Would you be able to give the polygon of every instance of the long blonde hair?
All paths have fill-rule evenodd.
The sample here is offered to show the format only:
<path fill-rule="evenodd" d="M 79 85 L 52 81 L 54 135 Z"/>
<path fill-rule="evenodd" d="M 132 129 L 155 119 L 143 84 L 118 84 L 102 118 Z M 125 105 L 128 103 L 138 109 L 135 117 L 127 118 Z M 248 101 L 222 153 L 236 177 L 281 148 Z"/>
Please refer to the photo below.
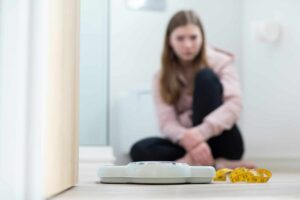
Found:
<path fill-rule="evenodd" d="M 171 19 L 168 24 L 165 36 L 164 45 L 161 59 L 161 63 L 162 67 L 161 70 L 160 85 L 160 89 L 161 95 L 164 101 L 169 104 L 175 104 L 179 99 L 182 86 L 183 86 L 179 78 L 179 73 L 180 67 L 179 60 L 173 50 L 169 43 L 171 34 L 173 30 L 180 26 L 184 26 L 190 24 L 196 25 L 199 28 L 202 35 L 202 45 L 198 54 L 194 59 L 192 64 L 192 68 L 196 75 L 198 70 L 207 67 L 206 57 L 205 46 L 206 45 L 204 32 L 202 24 L 199 18 L 196 13 L 190 10 L 184 11 L 184 10 L 176 13 Z"/>

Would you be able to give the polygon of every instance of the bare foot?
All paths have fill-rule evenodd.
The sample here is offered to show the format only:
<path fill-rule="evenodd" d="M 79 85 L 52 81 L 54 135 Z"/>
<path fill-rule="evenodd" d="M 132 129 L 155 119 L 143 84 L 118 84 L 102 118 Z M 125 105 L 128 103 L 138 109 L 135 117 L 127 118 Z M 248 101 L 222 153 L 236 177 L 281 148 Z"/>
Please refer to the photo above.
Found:
<path fill-rule="evenodd" d="M 205 165 L 199 162 L 195 161 L 189 153 L 186 153 L 183 157 L 176 160 L 175 161 L 175 162 L 184 163 L 188 164 L 192 166 L 201 166 Z"/>
<path fill-rule="evenodd" d="M 188 153 L 186 154 L 181 158 L 176 160 L 176 162 L 182 163 L 186 163 L 190 165 L 194 165 L 195 164 L 193 160 L 189 154 Z"/>
<path fill-rule="evenodd" d="M 256 168 L 256 165 L 254 163 L 246 161 L 240 160 L 230 160 L 222 158 L 219 158 L 215 160 L 215 165 L 216 169 L 226 168 L 230 168 L 233 169 L 239 167 L 243 167 L 251 169 Z"/>

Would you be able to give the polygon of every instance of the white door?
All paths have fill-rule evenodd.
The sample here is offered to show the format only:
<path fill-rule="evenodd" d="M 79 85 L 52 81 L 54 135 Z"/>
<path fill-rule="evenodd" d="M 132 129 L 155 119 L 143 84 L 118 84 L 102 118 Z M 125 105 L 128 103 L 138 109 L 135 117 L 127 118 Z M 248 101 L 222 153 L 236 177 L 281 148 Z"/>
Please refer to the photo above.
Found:
<path fill-rule="evenodd" d="M 48 82 L 47 115 L 45 146 L 45 193 L 47 197 L 62 191 L 75 185 L 77 181 L 78 167 L 78 125 L 79 71 L 79 13 L 80 7 L 79 0 L 51 0 L 49 10 L 49 57 L 47 78 Z"/>

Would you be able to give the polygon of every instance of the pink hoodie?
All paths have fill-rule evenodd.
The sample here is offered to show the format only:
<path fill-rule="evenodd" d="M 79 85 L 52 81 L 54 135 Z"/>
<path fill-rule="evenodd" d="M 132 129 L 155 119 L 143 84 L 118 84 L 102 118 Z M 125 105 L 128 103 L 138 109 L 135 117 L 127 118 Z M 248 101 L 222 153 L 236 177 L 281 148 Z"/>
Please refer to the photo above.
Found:
<path fill-rule="evenodd" d="M 223 86 L 223 104 L 205 117 L 202 124 L 201 124 L 196 127 L 206 140 L 220 134 L 225 130 L 229 130 L 236 122 L 242 109 L 242 104 L 239 80 L 237 74 L 233 65 L 234 57 L 232 54 L 216 48 L 208 47 L 207 50 L 207 58 L 208 64 L 220 79 Z M 191 118 L 192 114 L 192 96 L 187 93 L 187 88 L 184 88 L 181 94 L 179 101 L 174 105 L 170 105 L 164 102 L 160 94 L 159 79 L 160 76 L 158 72 L 154 77 L 153 86 L 154 99 L 159 123 L 159 126 L 162 133 L 164 135 L 175 143 L 178 142 L 186 131 L 190 128 L 192 128 L 192 122 Z"/>

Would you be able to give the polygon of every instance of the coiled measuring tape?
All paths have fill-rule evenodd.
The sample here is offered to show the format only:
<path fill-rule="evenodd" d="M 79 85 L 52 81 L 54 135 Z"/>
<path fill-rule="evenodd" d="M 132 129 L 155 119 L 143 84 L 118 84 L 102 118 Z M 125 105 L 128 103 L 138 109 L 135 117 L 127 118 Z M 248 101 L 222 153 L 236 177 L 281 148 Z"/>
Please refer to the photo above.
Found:
<path fill-rule="evenodd" d="M 265 183 L 272 177 L 272 173 L 269 170 L 261 168 L 255 169 L 239 168 L 231 169 L 227 168 L 223 168 L 218 170 L 217 170 L 216 174 L 213 180 L 216 181 L 226 181 L 228 176 L 232 183 L 240 182 L 255 183 Z"/>

